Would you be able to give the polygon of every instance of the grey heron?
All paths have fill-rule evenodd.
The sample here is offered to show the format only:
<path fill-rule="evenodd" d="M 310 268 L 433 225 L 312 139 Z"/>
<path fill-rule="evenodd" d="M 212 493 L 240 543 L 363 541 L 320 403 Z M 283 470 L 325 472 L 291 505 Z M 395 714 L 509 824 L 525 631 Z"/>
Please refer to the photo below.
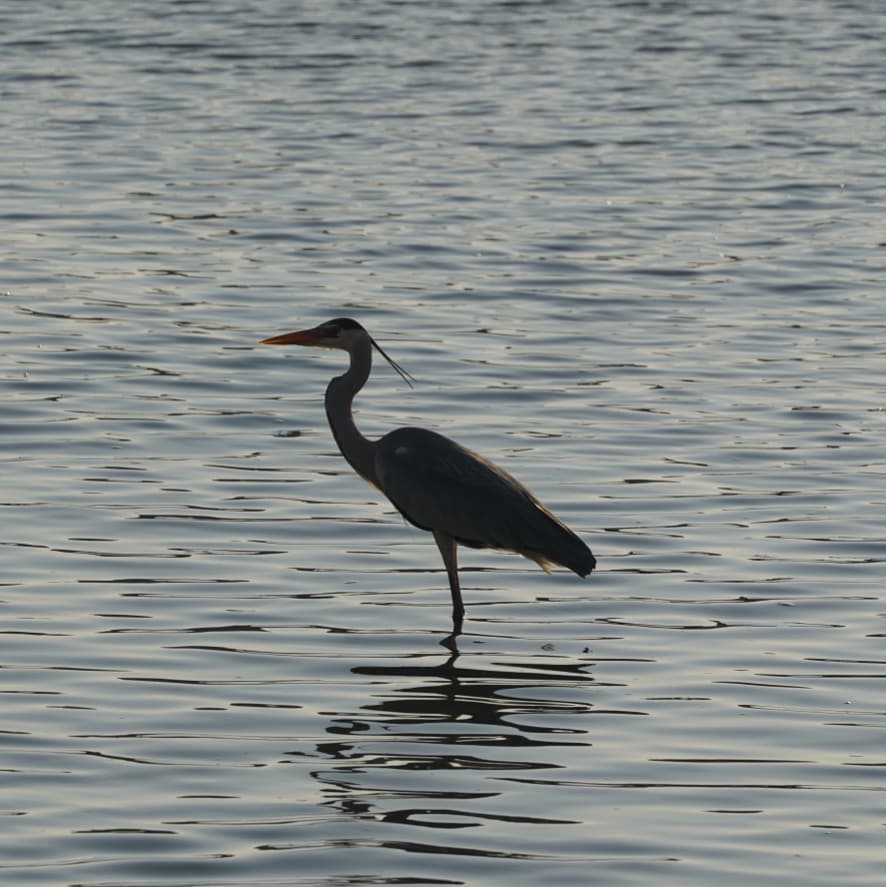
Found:
<path fill-rule="evenodd" d="M 348 371 L 330 380 L 325 395 L 326 412 L 333 436 L 343 456 L 363 479 L 384 493 L 408 522 L 433 534 L 447 572 L 451 593 L 454 634 L 460 633 L 465 612 L 458 575 L 457 545 L 513 551 L 539 564 L 547 573 L 558 563 L 584 578 L 594 569 L 596 561 L 588 546 L 510 474 L 478 454 L 434 431 L 412 427 L 397 428 L 375 441 L 365 438 L 355 425 L 352 414 L 353 398 L 364 387 L 371 370 L 374 347 L 410 386 L 413 378 L 389 357 L 361 325 L 350 318 L 336 318 L 311 329 L 283 334 L 262 340 L 261 344 L 323 347 L 347 351 L 350 361 Z"/>

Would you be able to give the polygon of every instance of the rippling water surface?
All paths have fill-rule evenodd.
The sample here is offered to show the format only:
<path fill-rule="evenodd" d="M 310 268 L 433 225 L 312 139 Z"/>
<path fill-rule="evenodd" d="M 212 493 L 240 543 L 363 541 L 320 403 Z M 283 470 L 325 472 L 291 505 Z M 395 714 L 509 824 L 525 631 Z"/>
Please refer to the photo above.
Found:
<path fill-rule="evenodd" d="M 18 885 L 584 885 L 881 884 L 886 866 L 886 628 L 884 250 L 885 14 L 876 2 L 688 3 L 124 3 L 82 0 L 60 5 L 6 4 L 2 19 L 2 405 L 0 409 L 0 882 Z M 494 551 L 462 553 L 467 619 L 454 651 L 440 644 L 451 628 L 446 578 L 435 546 L 354 475 L 336 451 L 322 409 L 323 386 L 344 365 L 340 353 L 256 348 L 258 339 L 341 315 L 356 316 L 420 382 L 411 391 L 383 364 L 358 400 L 358 424 L 372 437 L 404 423 L 436 428 L 493 458 L 527 483 L 592 545 L 600 567 L 586 582 Z"/>

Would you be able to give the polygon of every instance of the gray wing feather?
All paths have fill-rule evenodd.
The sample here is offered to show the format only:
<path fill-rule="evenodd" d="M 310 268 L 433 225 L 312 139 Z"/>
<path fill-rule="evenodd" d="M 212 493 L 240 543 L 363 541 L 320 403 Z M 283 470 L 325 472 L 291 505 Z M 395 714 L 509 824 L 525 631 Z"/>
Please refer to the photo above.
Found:
<path fill-rule="evenodd" d="M 584 576 L 592 569 L 593 560 L 587 547 L 514 478 L 484 458 L 435 432 L 416 428 L 402 428 L 388 434 L 377 443 L 376 468 L 381 488 L 406 519 L 422 529 L 442 531 L 460 543 L 471 547 L 504 549 L 519 552 L 547 567 L 550 562 L 562 563 Z"/>

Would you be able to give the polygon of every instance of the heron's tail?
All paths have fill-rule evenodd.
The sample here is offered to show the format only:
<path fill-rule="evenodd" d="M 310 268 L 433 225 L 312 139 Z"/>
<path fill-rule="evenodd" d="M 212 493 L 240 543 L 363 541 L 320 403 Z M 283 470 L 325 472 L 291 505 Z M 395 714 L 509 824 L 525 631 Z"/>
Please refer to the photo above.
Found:
<path fill-rule="evenodd" d="M 574 542 L 570 547 L 567 558 L 558 561 L 581 577 L 587 577 L 594 569 L 596 565 L 596 560 L 593 554 L 587 545 L 578 537 L 574 537 Z"/>
<path fill-rule="evenodd" d="M 581 577 L 585 577 L 591 573 L 596 565 L 596 559 L 587 545 L 567 527 L 545 509 L 548 519 L 543 532 L 539 534 L 537 526 L 533 535 L 537 537 L 519 551 L 522 555 L 535 561 L 549 573 L 553 565 L 558 564 L 571 570 Z"/>

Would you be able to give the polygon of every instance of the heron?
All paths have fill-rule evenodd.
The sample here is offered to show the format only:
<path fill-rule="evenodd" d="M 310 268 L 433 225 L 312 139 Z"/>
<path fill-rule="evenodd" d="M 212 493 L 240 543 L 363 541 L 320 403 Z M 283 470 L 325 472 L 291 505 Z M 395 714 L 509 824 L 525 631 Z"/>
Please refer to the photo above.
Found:
<path fill-rule="evenodd" d="M 349 369 L 329 382 L 325 395 L 325 407 L 332 434 L 344 458 L 363 479 L 383 493 L 410 524 L 432 533 L 447 573 L 452 601 L 453 635 L 461 634 L 465 611 L 458 574 L 457 545 L 512 551 L 532 560 L 549 573 L 554 565 L 565 566 L 581 577 L 589 575 L 597 563 L 589 547 L 514 477 L 490 461 L 435 431 L 414 427 L 397 428 L 377 440 L 369 440 L 358 430 L 352 415 L 353 399 L 368 382 L 375 348 L 411 388 L 415 379 L 388 355 L 359 322 L 349 318 L 335 318 L 312 328 L 263 339 L 263 345 L 295 345 L 343 350 L 349 354 Z"/>

